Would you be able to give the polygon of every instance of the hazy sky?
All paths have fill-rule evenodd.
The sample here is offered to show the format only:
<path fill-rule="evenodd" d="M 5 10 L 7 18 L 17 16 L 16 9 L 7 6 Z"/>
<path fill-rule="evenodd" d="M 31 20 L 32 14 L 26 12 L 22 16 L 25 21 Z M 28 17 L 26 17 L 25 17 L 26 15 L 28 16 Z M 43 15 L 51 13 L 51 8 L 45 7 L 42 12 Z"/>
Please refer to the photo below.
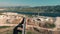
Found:
<path fill-rule="evenodd" d="M 0 6 L 40 6 L 53 5 L 60 5 L 60 0 L 0 0 Z"/>

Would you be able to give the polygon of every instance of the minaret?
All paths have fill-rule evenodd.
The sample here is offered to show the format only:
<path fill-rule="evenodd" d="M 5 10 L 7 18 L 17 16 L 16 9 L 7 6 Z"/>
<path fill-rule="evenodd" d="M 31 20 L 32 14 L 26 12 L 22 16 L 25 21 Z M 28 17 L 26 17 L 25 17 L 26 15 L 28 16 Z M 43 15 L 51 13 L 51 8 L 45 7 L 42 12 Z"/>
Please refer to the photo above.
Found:
<path fill-rule="evenodd" d="M 39 16 L 39 11 L 38 13 L 38 18 Z"/>

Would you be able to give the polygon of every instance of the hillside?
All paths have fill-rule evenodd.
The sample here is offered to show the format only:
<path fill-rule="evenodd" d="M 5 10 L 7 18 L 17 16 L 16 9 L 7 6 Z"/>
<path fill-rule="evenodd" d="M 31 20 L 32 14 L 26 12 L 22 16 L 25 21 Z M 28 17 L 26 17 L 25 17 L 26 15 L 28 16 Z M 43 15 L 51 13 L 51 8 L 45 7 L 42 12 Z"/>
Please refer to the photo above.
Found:
<path fill-rule="evenodd" d="M 25 6 L 21 6 L 9 7 L 3 7 L 7 10 L 2 10 L 5 11 L 13 11 L 11 12 L 15 11 L 22 12 L 20 11 L 27 12 L 39 12 L 50 13 L 59 13 L 60 11 L 60 5 L 55 5 L 57 6 L 41 6 L 31 7 Z M 1 8 L 0 7 L 0 9 L 1 9 Z"/>

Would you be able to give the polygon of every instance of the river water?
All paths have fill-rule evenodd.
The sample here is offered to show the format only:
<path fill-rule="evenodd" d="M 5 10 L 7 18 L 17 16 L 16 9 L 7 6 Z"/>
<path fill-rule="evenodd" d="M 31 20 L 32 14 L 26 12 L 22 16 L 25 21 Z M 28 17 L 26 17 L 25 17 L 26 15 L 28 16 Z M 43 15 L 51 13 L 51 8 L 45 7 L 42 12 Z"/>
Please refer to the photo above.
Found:
<path fill-rule="evenodd" d="M 38 15 L 38 12 L 32 12 L 34 11 L 29 12 L 31 11 L 26 12 L 25 10 L 25 12 L 21 11 L 6 11 L 9 12 L 14 12 L 20 14 L 32 15 Z M 40 16 L 45 16 L 56 17 L 60 17 L 60 13 L 39 13 Z"/>
<path fill-rule="evenodd" d="M 40 16 L 45 16 L 56 17 L 60 17 L 60 13 L 39 13 Z M 38 15 L 38 12 L 34 13 L 36 12 L 15 12 L 21 14 L 33 15 Z"/>

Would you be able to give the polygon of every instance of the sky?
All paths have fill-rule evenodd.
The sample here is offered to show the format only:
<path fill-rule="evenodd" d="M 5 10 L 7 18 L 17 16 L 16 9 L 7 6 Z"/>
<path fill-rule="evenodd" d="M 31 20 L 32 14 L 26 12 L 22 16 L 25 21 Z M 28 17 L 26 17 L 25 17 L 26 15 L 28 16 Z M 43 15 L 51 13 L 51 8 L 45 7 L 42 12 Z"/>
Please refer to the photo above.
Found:
<path fill-rule="evenodd" d="M 56 5 L 60 5 L 60 0 L 0 0 L 0 6 L 43 6 Z"/>

